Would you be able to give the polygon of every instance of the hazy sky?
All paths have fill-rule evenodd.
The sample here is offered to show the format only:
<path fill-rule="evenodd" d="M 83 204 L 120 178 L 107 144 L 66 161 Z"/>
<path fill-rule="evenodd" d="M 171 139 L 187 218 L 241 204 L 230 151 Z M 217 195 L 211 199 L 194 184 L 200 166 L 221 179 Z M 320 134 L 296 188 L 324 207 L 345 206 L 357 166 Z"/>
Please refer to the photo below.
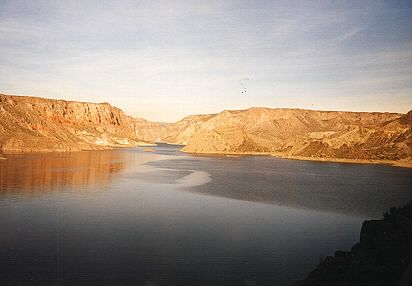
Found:
<path fill-rule="evenodd" d="M 34 1 L 0 1 L 0 93 L 100 102 L 108 102 L 121 108 L 131 115 L 159 121 L 175 121 L 189 114 L 218 112 L 224 109 L 240 109 L 254 106 L 307 108 L 311 109 L 406 112 L 412 108 L 412 1 L 226 1 Z M 242 94 L 242 84 L 248 91 Z"/>

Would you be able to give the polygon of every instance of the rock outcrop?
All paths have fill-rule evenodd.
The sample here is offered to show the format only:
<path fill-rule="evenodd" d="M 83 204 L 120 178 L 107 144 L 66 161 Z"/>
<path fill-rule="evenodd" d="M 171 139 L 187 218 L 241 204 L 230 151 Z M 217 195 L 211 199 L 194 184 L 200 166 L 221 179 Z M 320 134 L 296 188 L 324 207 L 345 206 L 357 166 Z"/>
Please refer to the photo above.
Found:
<path fill-rule="evenodd" d="M 355 160 L 399 163 L 408 166 L 412 166 L 412 114 L 352 112 L 320 111 L 293 109 L 252 108 L 245 110 L 230 111 L 226 110 L 218 114 L 200 115 L 191 115 L 175 123 L 158 123 L 128 116 L 121 110 L 106 103 L 101 104 L 28 97 L 0 95 L 0 149 L 4 152 L 27 151 L 64 151 L 109 148 L 115 146 L 131 146 L 143 143 L 160 142 L 185 145 L 182 151 L 190 153 L 223 154 L 264 154 L 292 158 L 322 160 Z"/>
<path fill-rule="evenodd" d="M 164 137 L 160 140 L 166 143 L 186 145 L 191 140 L 193 136 L 199 132 L 204 123 L 214 116 L 212 115 L 192 115 L 186 117 L 179 121 L 175 123 L 171 124 L 166 128 Z"/>
<path fill-rule="evenodd" d="M 375 160 L 404 160 L 409 161 L 411 157 L 411 127 L 410 112 L 406 115 L 391 113 L 341 112 L 317 111 L 294 109 L 252 108 L 247 110 L 235 111 L 226 111 L 204 118 L 201 123 L 197 122 L 196 130 L 187 137 L 187 143 L 183 150 L 192 153 L 268 153 L 285 157 L 328 158 Z"/>
<path fill-rule="evenodd" d="M 162 141 L 166 137 L 166 133 L 167 127 L 171 125 L 170 123 L 153 122 L 143 119 L 139 118 L 135 118 L 134 120 L 133 118 L 133 130 L 135 130 L 135 133 L 136 137 L 144 141 L 149 142 L 155 142 Z"/>
<path fill-rule="evenodd" d="M 144 141 L 139 137 L 142 131 L 138 129 L 139 123 L 135 118 L 125 115 L 123 111 L 106 103 L 101 104 L 48 99 L 33 97 L 0 95 L 0 149 L 4 152 L 37 151 L 72 151 L 96 149 L 104 149 L 115 146 L 125 146 L 136 145 Z"/>
<path fill-rule="evenodd" d="M 376 286 L 407 286 L 412 284 L 412 279 L 412 202 L 406 206 L 399 209 L 394 208 L 387 212 L 382 220 L 375 220 L 365 221 L 362 226 L 360 237 L 360 242 L 353 246 L 350 251 L 336 251 L 334 256 L 329 256 L 324 259 L 313 272 L 309 274 L 307 278 L 296 283 L 295 286 L 305 286 L 354 285 L 361 286 L 365 285 Z"/>

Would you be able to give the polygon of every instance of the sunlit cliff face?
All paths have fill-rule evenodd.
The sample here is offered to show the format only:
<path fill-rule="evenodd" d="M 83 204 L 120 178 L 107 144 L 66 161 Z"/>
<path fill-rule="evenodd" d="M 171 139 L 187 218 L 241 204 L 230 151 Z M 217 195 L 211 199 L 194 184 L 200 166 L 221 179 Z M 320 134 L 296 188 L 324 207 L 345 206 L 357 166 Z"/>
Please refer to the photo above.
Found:
<path fill-rule="evenodd" d="M 41 98 L 0 95 L 0 149 L 11 152 L 30 151 L 70 151 L 104 149 L 117 145 L 135 145 L 138 141 L 134 119 L 127 115 L 121 110 L 106 103 L 77 102 L 60 100 L 52 100 Z"/>

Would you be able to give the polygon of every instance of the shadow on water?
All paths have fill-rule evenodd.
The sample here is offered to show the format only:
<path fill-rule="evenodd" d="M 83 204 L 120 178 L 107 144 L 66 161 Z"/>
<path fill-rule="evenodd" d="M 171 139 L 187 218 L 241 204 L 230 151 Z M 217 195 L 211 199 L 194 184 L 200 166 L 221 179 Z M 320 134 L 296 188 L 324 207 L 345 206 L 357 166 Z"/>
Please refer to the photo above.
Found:
<path fill-rule="evenodd" d="M 289 160 L 270 157 L 254 156 L 236 157 L 191 157 L 187 156 L 178 160 L 169 160 L 149 162 L 148 165 L 163 169 L 196 170 L 208 172 L 212 179 L 210 183 L 192 188 L 191 191 L 204 195 L 223 197 L 239 200 L 259 202 L 280 205 L 360 216 L 380 218 L 383 211 L 392 206 L 401 206 L 406 202 L 412 199 L 412 194 L 409 190 L 412 185 L 412 170 L 410 169 L 380 165 L 370 165 L 335 163 Z"/>

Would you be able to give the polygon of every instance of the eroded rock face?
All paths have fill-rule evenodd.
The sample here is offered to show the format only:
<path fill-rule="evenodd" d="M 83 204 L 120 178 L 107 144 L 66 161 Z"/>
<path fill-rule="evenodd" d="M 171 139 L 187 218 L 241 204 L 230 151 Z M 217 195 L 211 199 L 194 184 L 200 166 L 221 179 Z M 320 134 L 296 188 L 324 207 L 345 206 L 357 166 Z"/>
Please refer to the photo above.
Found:
<path fill-rule="evenodd" d="M 226 111 L 210 116 L 197 125 L 196 130 L 188 137 L 186 146 L 182 151 L 197 153 L 241 153 L 266 152 L 288 156 L 297 156 L 319 158 L 336 158 L 378 160 L 390 160 L 411 159 L 411 132 L 410 115 L 406 115 L 391 113 L 335 112 L 287 109 L 252 108 L 247 110 L 237 111 Z"/>
<path fill-rule="evenodd" d="M 166 134 L 167 127 L 170 126 L 170 123 L 153 122 L 145 120 L 146 119 L 137 118 L 133 120 L 133 129 L 135 130 L 135 134 L 137 138 L 139 138 L 144 141 L 149 142 L 153 142 L 162 141 Z"/>
<path fill-rule="evenodd" d="M 128 145 L 135 145 L 143 140 L 138 137 L 139 133 L 136 129 L 135 119 L 126 115 L 123 111 L 106 103 L 102 104 L 48 99 L 32 97 L 12 96 L 0 95 L 0 148 L 5 152 L 28 151 L 64 151 L 107 148 L 111 146 Z"/>
<path fill-rule="evenodd" d="M 168 125 L 165 131 L 164 136 L 161 141 L 168 143 L 179 144 L 186 145 L 191 140 L 193 136 L 199 132 L 204 123 L 215 115 L 190 115 L 175 123 Z"/>
<path fill-rule="evenodd" d="M 218 114 L 200 115 L 191 115 L 175 123 L 158 123 L 128 116 L 121 110 L 106 103 L 101 104 L 47 99 L 41 98 L 0 95 L 0 148 L 4 151 L 63 151 L 107 148 L 111 146 L 125 146 L 138 144 L 142 142 L 162 142 L 185 145 L 183 151 L 193 153 L 264 153 L 290 157 L 296 157 L 320 159 L 389 160 L 411 163 L 412 151 L 412 111 L 405 115 L 394 113 L 339 112 L 286 109 L 252 108 L 246 110 L 224 111 Z"/>

